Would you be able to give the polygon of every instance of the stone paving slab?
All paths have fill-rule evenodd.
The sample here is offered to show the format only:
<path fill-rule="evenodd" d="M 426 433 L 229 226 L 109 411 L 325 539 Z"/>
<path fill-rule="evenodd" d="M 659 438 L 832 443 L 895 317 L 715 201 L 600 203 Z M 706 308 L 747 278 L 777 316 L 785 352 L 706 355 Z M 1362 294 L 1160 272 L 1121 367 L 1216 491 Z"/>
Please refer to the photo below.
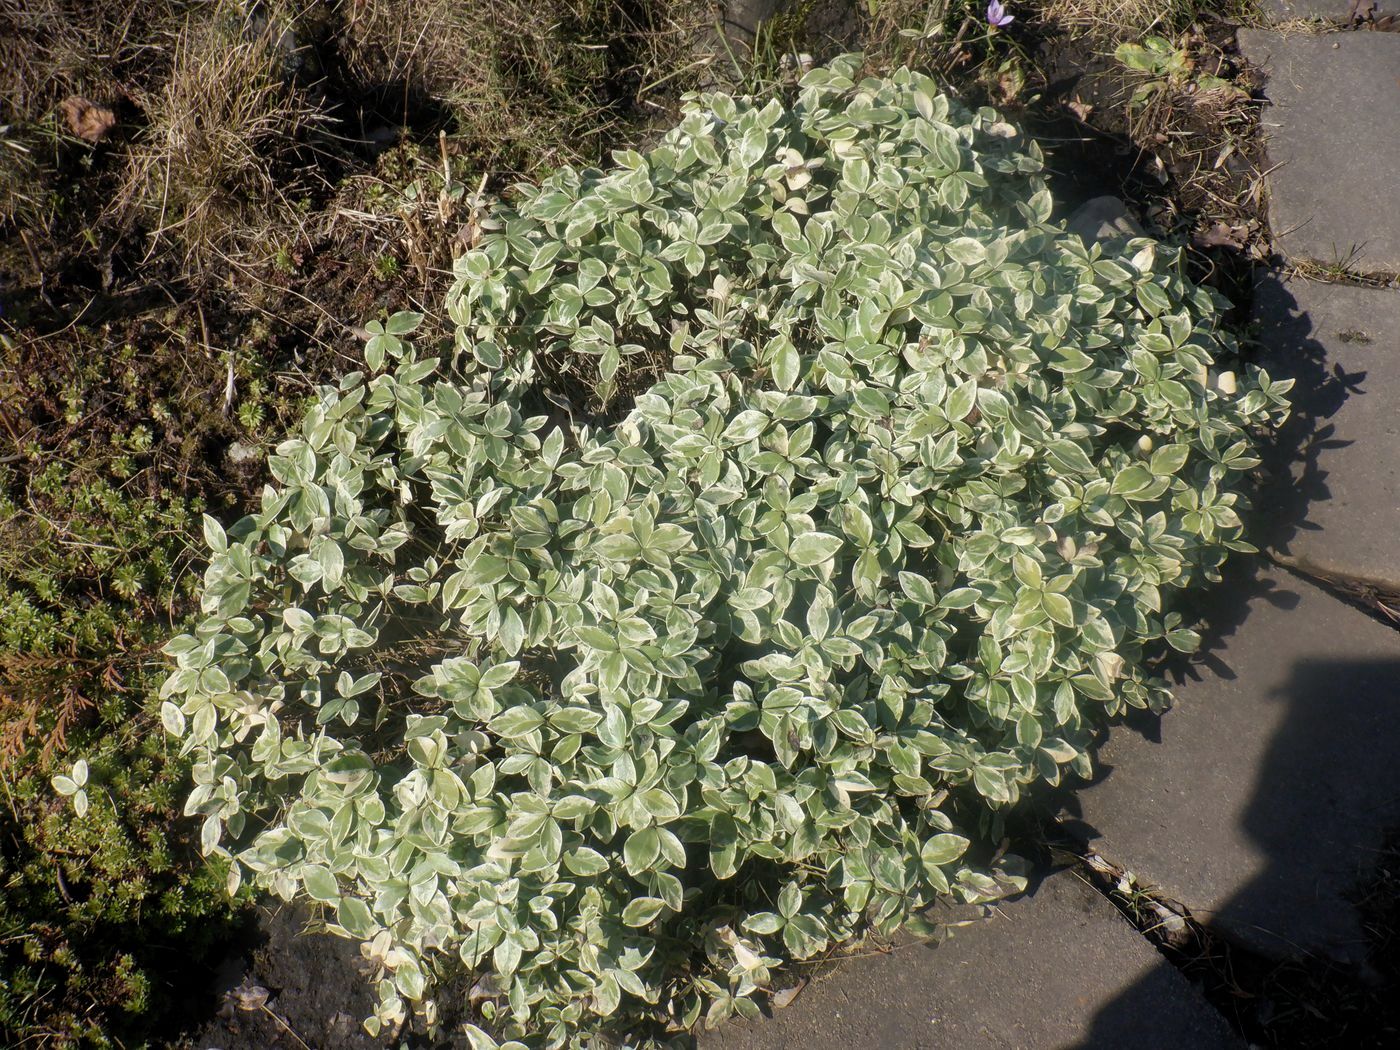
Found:
<path fill-rule="evenodd" d="M 1400 593 L 1400 396 L 1400 289 L 1381 289 L 1323 283 L 1262 273 L 1256 282 L 1253 315 L 1262 349 L 1260 362 L 1274 378 L 1294 378 L 1293 413 L 1267 463 L 1275 479 L 1259 501 L 1276 533 L 1265 541 L 1308 567 L 1375 582 Z"/>
<path fill-rule="evenodd" d="M 992 917 L 962 929 L 935 949 L 912 943 L 887 954 L 851 960 L 809 984 L 791 1005 L 760 1021 L 728 1024 L 699 1038 L 699 1050 L 850 1050 L 857 1047 L 878 1050 L 1176 1050 L 1244 1049 L 1218 1013 L 1104 898 L 1069 871 L 1046 877 L 1032 895 L 999 906 Z"/>
<path fill-rule="evenodd" d="M 1400 271 L 1400 221 L 1396 177 L 1400 169 L 1400 34 L 1383 32 L 1313 34 L 1244 29 L 1237 34 L 1241 50 L 1250 62 L 1267 70 L 1266 96 L 1271 104 L 1262 115 L 1269 166 L 1269 216 L 1273 237 L 1288 257 L 1327 265 L 1345 264 L 1355 271 Z"/>
<path fill-rule="evenodd" d="M 1345 963 L 1361 963 L 1367 947 L 1358 914 L 1347 896 L 1367 876 L 1384 831 L 1400 821 L 1400 632 L 1280 569 L 1246 564 L 1250 574 L 1240 578 L 1238 566 L 1207 599 L 1208 650 L 1190 679 L 1176 686 L 1176 707 L 1161 718 L 1115 727 L 1099 753 L 1099 779 L 1070 802 L 1079 817 L 1068 821 L 1101 855 L 1188 907 L 1197 919 L 1257 951 L 1279 959 L 1314 954 Z"/>

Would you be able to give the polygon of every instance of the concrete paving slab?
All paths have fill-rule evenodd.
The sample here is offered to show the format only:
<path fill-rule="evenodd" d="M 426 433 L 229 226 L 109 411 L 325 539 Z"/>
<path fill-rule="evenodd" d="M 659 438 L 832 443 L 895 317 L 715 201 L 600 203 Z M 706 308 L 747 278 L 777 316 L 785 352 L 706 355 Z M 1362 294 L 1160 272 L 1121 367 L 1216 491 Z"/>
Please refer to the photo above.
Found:
<path fill-rule="evenodd" d="M 861 1047 L 885 1050 L 1162 1050 L 1236 1048 L 1245 1047 L 1203 997 L 1104 898 L 1068 871 L 1045 878 L 1031 895 L 998 907 L 991 918 L 961 929 L 936 949 L 913 943 L 887 954 L 850 960 L 809 984 L 791 1005 L 760 1021 L 728 1024 L 699 1038 L 699 1050 L 848 1050 Z"/>
<path fill-rule="evenodd" d="M 1248 29 L 1239 31 L 1238 40 L 1245 58 L 1268 72 L 1265 94 L 1271 104 L 1262 115 L 1269 166 L 1269 216 L 1274 240 L 1288 257 L 1327 265 L 1344 264 L 1357 272 L 1400 271 L 1400 190 L 1395 177 L 1400 168 L 1400 34 L 1376 32 L 1325 34 L 1287 33 Z"/>
<path fill-rule="evenodd" d="M 1265 271 L 1256 282 L 1253 315 L 1262 349 L 1260 362 L 1274 378 L 1294 378 L 1293 413 L 1266 462 L 1273 479 L 1259 500 L 1272 531 L 1265 542 L 1305 565 L 1330 573 L 1363 579 L 1400 591 L 1400 291 L 1291 279 Z"/>
<path fill-rule="evenodd" d="M 1099 754 L 1100 778 L 1071 801 L 1078 815 L 1068 823 L 1105 857 L 1188 907 L 1196 918 L 1255 951 L 1280 959 L 1315 955 L 1350 964 L 1363 962 L 1368 947 L 1357 911 L 1347 896 L 1366 878 L 1385 831 L 1400 820 L 1400 632 L 1280 569 L 1249 566 L 1249 576 L 1235 569 L 1207 600 L 1208 652 L 1175 691 L 1176 707 L 1160 718 L 1114 728 Z"/>

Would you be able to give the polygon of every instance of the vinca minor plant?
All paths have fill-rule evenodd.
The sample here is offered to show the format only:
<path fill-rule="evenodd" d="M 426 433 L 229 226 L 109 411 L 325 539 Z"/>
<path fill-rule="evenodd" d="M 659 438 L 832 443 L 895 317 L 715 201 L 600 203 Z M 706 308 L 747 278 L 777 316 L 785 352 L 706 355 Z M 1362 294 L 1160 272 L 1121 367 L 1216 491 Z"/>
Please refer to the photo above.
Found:
<path fill-rule="evenodd" d="M 577 1046 L 606 1031 L 634 1046 L 707 1019 L 754 1014 L 777 969 L 870 933 L 891 934 L 941 896 L 987 901 L 1018 886 L 1014 870 L 992 860 L 1003 814 L 1034 784 L 1087 773 L 1094 729 L 1128 707 L 1164 708 L 1170 697 L 1144 658 L 1198 641 L 1171 606 L 1177 592 L 1209 582 L 1241 540 L 1241 479 L 1257 462 L 1252 435 L 1282 415 L 1286 386 L 1257 371 L 1214 379 L 1217 358 L 1235 352 L 1211 293 L 1188 282 L 1176 251 L 1141 238 L 1110 248 L 1086 245 L 1053 221 L 1038 149 L 989 109 L 970 112 L 911 71 L 858 81 L 858 55 L 806 75 L 793 106 L 702 94 L 651 153 L 618 152 L 611 171 L 562 169 L 494 211 L 494 228 L 460 259 L 448 303 L 456 344 L 428 353 L 410 340 L 420 317 L 401 313 L 371 327 L 366 368 L 323 390 L 297 433 L 277 447 L 259 509 L 225 530 L 210 518 L 202 622 L 172 643 L 163 721 L 193 757 L 204 850 L 231 858 L 232 878 L 321 904 L 331 929 L 364 942 L 381 997 L 370 1031 L 392 1032 L 415 1002 L 431 1019 L 435 986 L 466 971 L 475 1045 Z M 603 414 L 567 417 L 538 394 L 543 382 L 590 381 Z"/>

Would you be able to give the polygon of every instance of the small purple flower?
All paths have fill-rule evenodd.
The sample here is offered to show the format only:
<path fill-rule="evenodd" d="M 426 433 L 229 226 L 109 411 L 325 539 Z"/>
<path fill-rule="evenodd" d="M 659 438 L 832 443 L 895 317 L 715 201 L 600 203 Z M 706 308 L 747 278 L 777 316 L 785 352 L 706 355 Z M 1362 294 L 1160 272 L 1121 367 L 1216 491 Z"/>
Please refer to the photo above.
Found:
<path fill-rule="evenodd" d="M 998 28 L 1003 27 L 1014 21 L 1014 16 L 1007 14 L 1001 0 L 990 0 L 986 10 L 986 19 L 989 25 Z"/>

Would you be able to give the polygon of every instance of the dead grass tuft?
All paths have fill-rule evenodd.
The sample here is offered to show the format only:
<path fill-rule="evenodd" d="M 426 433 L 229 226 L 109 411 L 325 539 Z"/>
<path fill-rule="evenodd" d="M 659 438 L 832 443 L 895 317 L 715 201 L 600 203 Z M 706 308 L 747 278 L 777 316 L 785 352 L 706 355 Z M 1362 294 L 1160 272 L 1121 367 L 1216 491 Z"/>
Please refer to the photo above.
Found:
<path fill-rule="evenodd" d="M 176 39 L 169 79 L 161 90 L 140 100 L 149 122 L 131 151 L 129 167 L 116 208 L 124 218 L 139 217 L 148 229 L 152 250 L 172 244 L 183 251 L 186 263 L 201 268 L 217 261 L 243 266 L 264 262 L 276 250 L 310 243 L 304 226 L 311 194 L 321 185 L 315 166 L 315 136 L 328 121 L 309 94 L 294 83 L 284 37 L 273 28 L 256 33 L 215 15 L 186 25 Z"/>
<path fill-rule="evenodd" d="M 1069 27 L 1089 29 L 1113 39 L 1133 39 L 1155 28 L 1169 27 L 1191 19 L 1195 6 L 1188 0 L 1047 0 L 1041 6 L 1040 16 L 1046 21 Z"/>
<path fill-rule="evenodd" d="M 42 237 L 48 235 L 59 202 L 53 199 L 54 168 L 64 153 L 63 142 L 76 134 L 60 108 L 63 100 L 76 97 L 90 99 L 95 106 L 105 110 L 127 97 L 129 89 L 159 78 L 168 64 L 165 50 L 152 43 L 181 19 L 190 0 L 177 0 L 159 5 L 121 0 L 0 0 L 0 229 L 27 229 Z"/>
<path fill-rule="evenodd" d="M 110 97 L 117 89 L 117 83 L 103 57 L 119 49 L 130 28 L 130 3 L 123 14 L 116 4 L 96 0 L 80 18 L 73 5 L 59 0 L 0 0 L 0 123 L 39 119 L 59 98 L 72 92 Z"/>
<path fill-rule="evenodd" d="M 604 142 L 614 139 L 620 119 L 634 116 L 651 86 L 665 80 L 672 91 L 686 87 L 686 53 L 712 16 L 703 0 L 627 5 L 610 0 L 420 0 L 361 0 L 347 9 L 340 45 L 350 71 L 360 82 L 402 92 L 405 110 L 419 93 L 450 113 L 455 152 L 478 159 L 481 167 L 513 174 L 534 174 L 563 163 L 588 163 L 598 160 Z"/>
<path fill-rule="evenodd" d="M 44 213 L 45 183 L 44 173 L 34 158 L 32 147 L 6 127 L 0 127 L 0 230 L 35 228 L 45 228 L 47 224 Z"/>

